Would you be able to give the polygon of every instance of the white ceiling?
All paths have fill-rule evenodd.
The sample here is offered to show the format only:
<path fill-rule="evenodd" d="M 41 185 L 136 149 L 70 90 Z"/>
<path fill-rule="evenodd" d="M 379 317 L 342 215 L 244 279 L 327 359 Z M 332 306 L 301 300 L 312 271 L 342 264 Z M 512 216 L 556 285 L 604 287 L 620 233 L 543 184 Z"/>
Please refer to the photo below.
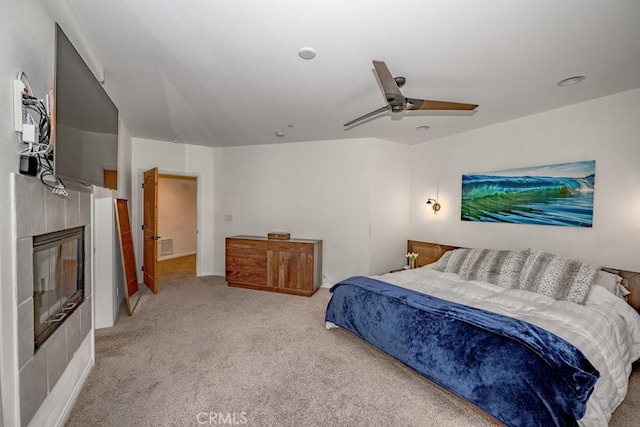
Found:
<path fill-rule="evenodd" d="M 132 136 L 210 146 L 228 146 L 371 137 L 413 144 L 639 87 L 640 87 L 640 0 L 496 0 L 488 1 L 466 0 L 226 0 L 64 0 L 74 16 L 75 38 L 82 37 L 92 49 L 92 59 L 104 73 L 106 88 Z M 373 59 L 385 61 L 393 75 L 407 77 L 402 93 L 409 97 L 480 104 L 474 115 L 443 115 L 436 112 L 387 113 L 347 130 L 342 124 L 386 104 L 371 66 Z M 557 81 L 575 75 L 585 75 L 587 80 L 575 86 L 559 87 Z M 303 60 L 297 55 L 301 47 L 313 47 L 318 53 L 314 60 Z M 285 138 L 275 137 L 276 130 L 285 132 Z M 415 130 L 424 124 L 431 127 L 426 131 Z"/>

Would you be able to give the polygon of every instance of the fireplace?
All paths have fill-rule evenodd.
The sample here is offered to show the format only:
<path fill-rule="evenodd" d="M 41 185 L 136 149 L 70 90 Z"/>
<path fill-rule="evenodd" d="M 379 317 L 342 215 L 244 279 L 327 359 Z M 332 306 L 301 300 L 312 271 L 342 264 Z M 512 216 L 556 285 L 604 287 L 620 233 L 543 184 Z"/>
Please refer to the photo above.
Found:
<path fill-rule="evenodd" d="M 34 285 L 33 297 L 34 311 L 34 339 L 36 351 L 79 306 L 84 299 L 84 226 L 33 237 L 33 253 Z"/>

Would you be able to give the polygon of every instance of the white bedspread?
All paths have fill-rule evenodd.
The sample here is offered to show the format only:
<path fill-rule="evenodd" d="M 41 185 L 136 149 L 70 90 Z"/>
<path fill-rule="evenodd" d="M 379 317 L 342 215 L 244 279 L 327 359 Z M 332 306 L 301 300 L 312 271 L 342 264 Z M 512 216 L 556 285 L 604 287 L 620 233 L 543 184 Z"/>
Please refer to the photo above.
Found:
<path fill-rule="evenodd" d="M 424 267 L 375 277 L 376 279 L 448 300 L 520 319 L 548 330 L 577 347 L 600 372 L 600 377 L 588 402 L 587 411 L 579 423 L 584 426 L 607 426 L 612 413 L 625 397 L 633 362 L 640 357 L 640 315 L 624 301 L 595 284 L 584 306 L 564 301 L 560 301 L 528 291 L 507 289 L 485 282 L 464 280 L 457 274 L 441 272 Z"/>

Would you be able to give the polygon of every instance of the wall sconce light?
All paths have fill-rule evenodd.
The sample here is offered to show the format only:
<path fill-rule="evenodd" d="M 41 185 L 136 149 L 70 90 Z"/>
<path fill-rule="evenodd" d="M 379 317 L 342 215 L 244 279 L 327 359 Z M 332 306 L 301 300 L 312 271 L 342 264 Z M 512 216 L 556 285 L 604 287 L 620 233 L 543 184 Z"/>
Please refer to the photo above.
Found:
<path fill-rule="evenodd" d="M 435 215 L 441 209 L 441 205 L 438 203 L 436 199 L 429 198 L 426 203 L 429 206 L 433 209 Z"/>

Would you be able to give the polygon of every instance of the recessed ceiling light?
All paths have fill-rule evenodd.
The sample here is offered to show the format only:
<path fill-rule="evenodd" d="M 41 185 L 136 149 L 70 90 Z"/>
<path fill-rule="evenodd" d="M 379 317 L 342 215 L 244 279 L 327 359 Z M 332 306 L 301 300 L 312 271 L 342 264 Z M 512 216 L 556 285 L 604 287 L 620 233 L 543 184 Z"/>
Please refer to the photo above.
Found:
<path fill-rule="evenodd" d="M 291 124 L 286 125 L 290 128 L 294 128 L 294 126 L 295 125 Z"/>
<path fill-rule="evenodd" d="M 562 80 L 557 83 L 557 85 L 562 86 L 568 86 L 576 84 L 581 82 L 585 80 L 586 76 L 574 76 Z"/>
<path fill-rule="evenodd" d="M 309 60 L 315 58 L 316 54 L 316 53 L 315 49 L 308 47 L 303 47 L 298 51 L 298 55 L 302 58 L 306 60 Z"/>
<path fill-rule="evenodd" d="M 277 131 L 276 133 L 275 131 L 275 135 L 278 137 L 284 137 L 285 135 L 285 133 L 281 131 Z"/>
<path fill-rule="evenodd" d="M 424 125 L 423 126 L 419 126 L 415 129 L 422 131 L 427 130 L 431 127 L 430 126 Z"/>

